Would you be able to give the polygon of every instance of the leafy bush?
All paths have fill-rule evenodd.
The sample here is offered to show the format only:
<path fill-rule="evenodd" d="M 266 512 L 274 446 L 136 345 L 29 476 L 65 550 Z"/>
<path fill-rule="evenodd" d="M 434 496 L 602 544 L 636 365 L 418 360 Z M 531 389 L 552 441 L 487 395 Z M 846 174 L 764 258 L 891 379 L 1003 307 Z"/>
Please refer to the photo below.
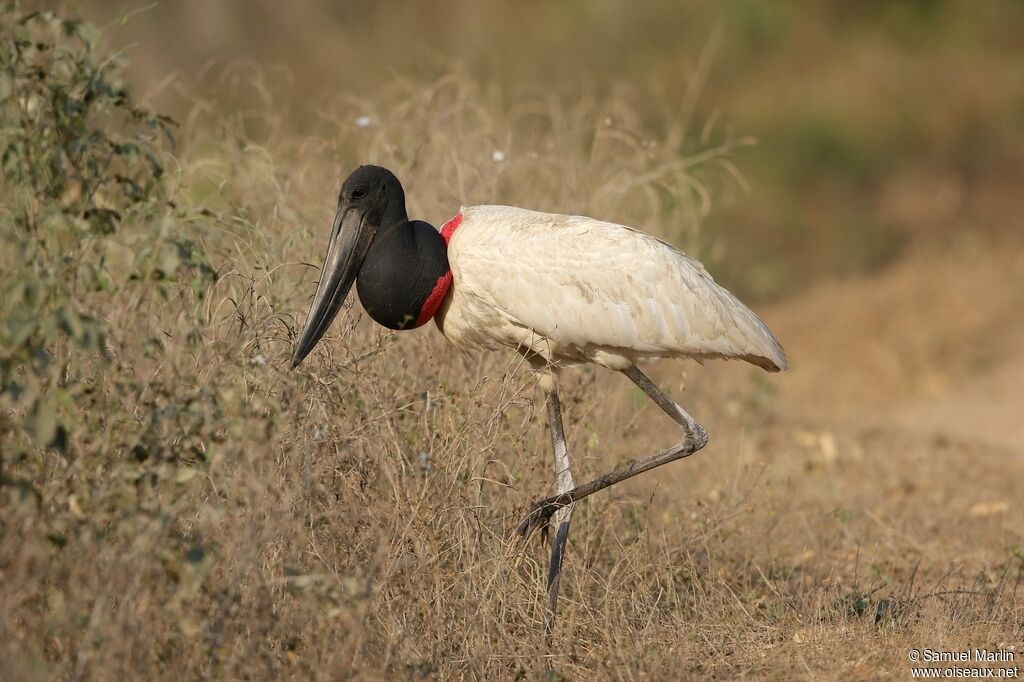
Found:
<path fill-rule="evenodd" d="M 181 334 L 193 345 L 200 342 L 204 317 L 200 306 L 217 278 L 198 242 L 203 232 L 199 211 L 179 206 L 178 187 L 165 170 L 173 160 L 175 122 L 137 104 L 126 87 L 118 58 L 101 58 L 94 49 L 99 34 L 88 25 L 46 13 L 20 14 L 16 5 L 0 8 L 0 267 L 0 508 L 0 575 L 16 587 L 17 600 L 4 602 L 22 641 L 83 641 L 81 624 L 103 590 L 123 590 L 128 575 L 163 575 L 151 585 L 157 594 L 202 573 L 209 562 L 207 551 L 174 519 L 177 507 L 191 504 L 187 496 L 161 495 L 160 490 L 182 488 L 192 476 L 186 466 L 204 456 L 200 441 L 223 429 L 211 421 L 221 408 L 218 394 L 194 382 L 161 380 L 152 366 L 165 360 L 157 334 Z"/>
<path fill-rule="evenodd" d="M 76 400 L 93 388 L 91 374 L 110 370 L 104 305 L 128 278 L 155 283 L 149 294 L 168 296 L 166 285 L 187 272 L 196 279 L 197 294 L 214 272 L 178 226 L 183 214 L 177 209 L 165 180 L 164 156 L 173 142 L 174 121 L 136 105 L 126 88 L 116 59 L 98 60 L 93 49 L 98 34 L 82 22 L 63 20 L 50 13 L 33 13 L 18 17 L 9 6 L 0 18 L 0 143 L 3 172 L 0 236 L 3 245 L 0 278 L 0 424 L 5 452 L 15 451 L 10 419 L 19 419 L 35 445 L 68 450 Z"/>

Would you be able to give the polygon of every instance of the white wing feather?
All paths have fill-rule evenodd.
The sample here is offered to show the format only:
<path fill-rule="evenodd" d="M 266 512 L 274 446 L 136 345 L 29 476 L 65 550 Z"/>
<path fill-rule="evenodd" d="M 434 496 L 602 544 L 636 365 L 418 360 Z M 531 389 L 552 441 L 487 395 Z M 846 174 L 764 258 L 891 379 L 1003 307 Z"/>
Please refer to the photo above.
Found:
<path fill-rule="evenodd" d="M 662 241 L 634 229 L 581 216 L 563 216 L 501 206 L 478 206 L 463 209 L 463 220 L 449 244 L 449 256 L 454 278 L 453 295 L 438 321 L 444 333 L 457 344 L 492 347 L 496 344 L 531 347 L 551 360 L 590 361 L 617 368 L 645 357 L 741 358 L 772 371 L 787 368 L 783 348 L 760 319 L 729 292 L 715 283 L 700 263 Z"/>

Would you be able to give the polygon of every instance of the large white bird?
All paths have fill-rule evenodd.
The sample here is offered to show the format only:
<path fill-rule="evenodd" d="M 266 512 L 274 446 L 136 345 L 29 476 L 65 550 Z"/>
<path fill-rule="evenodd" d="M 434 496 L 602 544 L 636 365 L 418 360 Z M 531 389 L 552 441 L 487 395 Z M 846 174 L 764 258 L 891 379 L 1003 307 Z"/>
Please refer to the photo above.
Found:
<path fill-rule="evenodd" d="M 637 362 L 656 357 L 739 358 L 772 372 L 787 368 L 784 350 L 765 324 L 733 295 L 716 283 L 699 262 L 664 242 L 635 229 L 586 217 L 551 214 L 504 206 L 466 207 L 440 230 L 407 217 L 403 187 L 390 170 L 362 165 L 343 182 L 319 285 L 294 355 L 293 366 L 298 366 L 323 335 L 355 282 L 362 305 L 377 323 L 393 329 L 412 329 L 433 319 L 444 336 L 461 349 L 516 349 L 541 373 L 553 443 L 558 494 L 535 503 L 517 530 L 524 535 L 554 519 L 555 527 L 548 581 L 548 628 L 553 620 L 573 504 L 586 496 L 655 467 L 691 455 L 708 443 L 704 429 L 636 367 Z M 678 444 L 577 487 L 570 470 L 557 390 L 557 372 L 564 366 L 588 362 L 623 372 L 684 430 Z"/>

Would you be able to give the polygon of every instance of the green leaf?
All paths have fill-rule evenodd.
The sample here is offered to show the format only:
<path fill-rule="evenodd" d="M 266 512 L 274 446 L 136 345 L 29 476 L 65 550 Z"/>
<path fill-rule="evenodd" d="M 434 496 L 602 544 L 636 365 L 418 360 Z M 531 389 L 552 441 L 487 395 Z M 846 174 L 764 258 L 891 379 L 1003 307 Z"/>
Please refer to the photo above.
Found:
<path fill-rule="evenodd" d="M 37 401 L 29 417 L 28 429 L 35 441 L 41 446 L 46 447 L 56 438 L 58 426 L 56 404 L 47 396 L 42 396 Z"/>
<path fill-rule="evenodd" d="M 205 548 L 202 545 L 196 544 L 188 548 L 185 557 L 186 561 L 191 564 L 199 564 L 203 562 L 207 555 Z"/>
<path fill-rule="evenodd" d="M 93 266 L 90 271 L 92 286 L 95 291 L 102 291 L 111 292 L 116 291 L 117 287 L 110 275 L 104 268 Z"/>
<path fill-rule="evenodd" d="M 66 334 L 76 341 L 81 341 L 84 335 L 83 330 L 82 318 L 76 313 L 65 308 L 61 308 L 58 312 L 61 327 Z"/>
<path fill-rule="evenodd" d="M 46 536 L 49 541 L 59 549 L 63 548 L 69 543 L 66 535 L 58 531 L 55 531 L 50 533 Z"/>
<path fill-rule="evenodd" d="M 13 90 L 13 80 L 10 74 L 5 71 L 0 71 L 0 102 L 2 102 L 9 97 Z"/>
<path fill-rule="evenodd" d="M 179 484 L 186 484 L 199 473 L 194 468 L 188 467 L 178 468 L 175 478 L 175 482 Z"/>
<path fill-rule="evenodd" d="M 121 219 L 121 215 L 116 211 L 104 208 L 90 208 L 84 212 L 83 216 L 88 222 L 92 230 L 96 233 L 106 235 L 112 234 L 116 230 L 118 221 Z"/>
<path fill-rule="evenodd" d="M 36 330 L 37 326 L 37 322 L 35 318 L 31 317 L 24 317 L 19 319 L 15 318 L 9 319 L 7 323 L 7 343 L 11 346 L 18 348 L 24 345 Z"/>
<path fill-rule="evenodd" d="M 167 278 L 171 278 L 182 264 L 179 249 L 175 244 L 164 244 L 160 250 L 156 266 L 157 274 Z"/>

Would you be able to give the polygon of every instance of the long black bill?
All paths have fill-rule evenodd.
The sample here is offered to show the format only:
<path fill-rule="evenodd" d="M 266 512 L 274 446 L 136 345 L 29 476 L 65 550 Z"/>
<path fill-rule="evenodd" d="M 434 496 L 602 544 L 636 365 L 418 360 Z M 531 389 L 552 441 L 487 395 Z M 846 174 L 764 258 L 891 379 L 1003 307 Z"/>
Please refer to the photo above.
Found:
<path fill-rule="evenodd" d="M 351 207 L 339 206 L 332 228 L 329 244 L 317 290 L 304 327 L 294 352 L 292 367 L 296 367 L 311 351 L 324 334 L 343 303 L 355 279 L 372 237 L 362 212 Z"/>

